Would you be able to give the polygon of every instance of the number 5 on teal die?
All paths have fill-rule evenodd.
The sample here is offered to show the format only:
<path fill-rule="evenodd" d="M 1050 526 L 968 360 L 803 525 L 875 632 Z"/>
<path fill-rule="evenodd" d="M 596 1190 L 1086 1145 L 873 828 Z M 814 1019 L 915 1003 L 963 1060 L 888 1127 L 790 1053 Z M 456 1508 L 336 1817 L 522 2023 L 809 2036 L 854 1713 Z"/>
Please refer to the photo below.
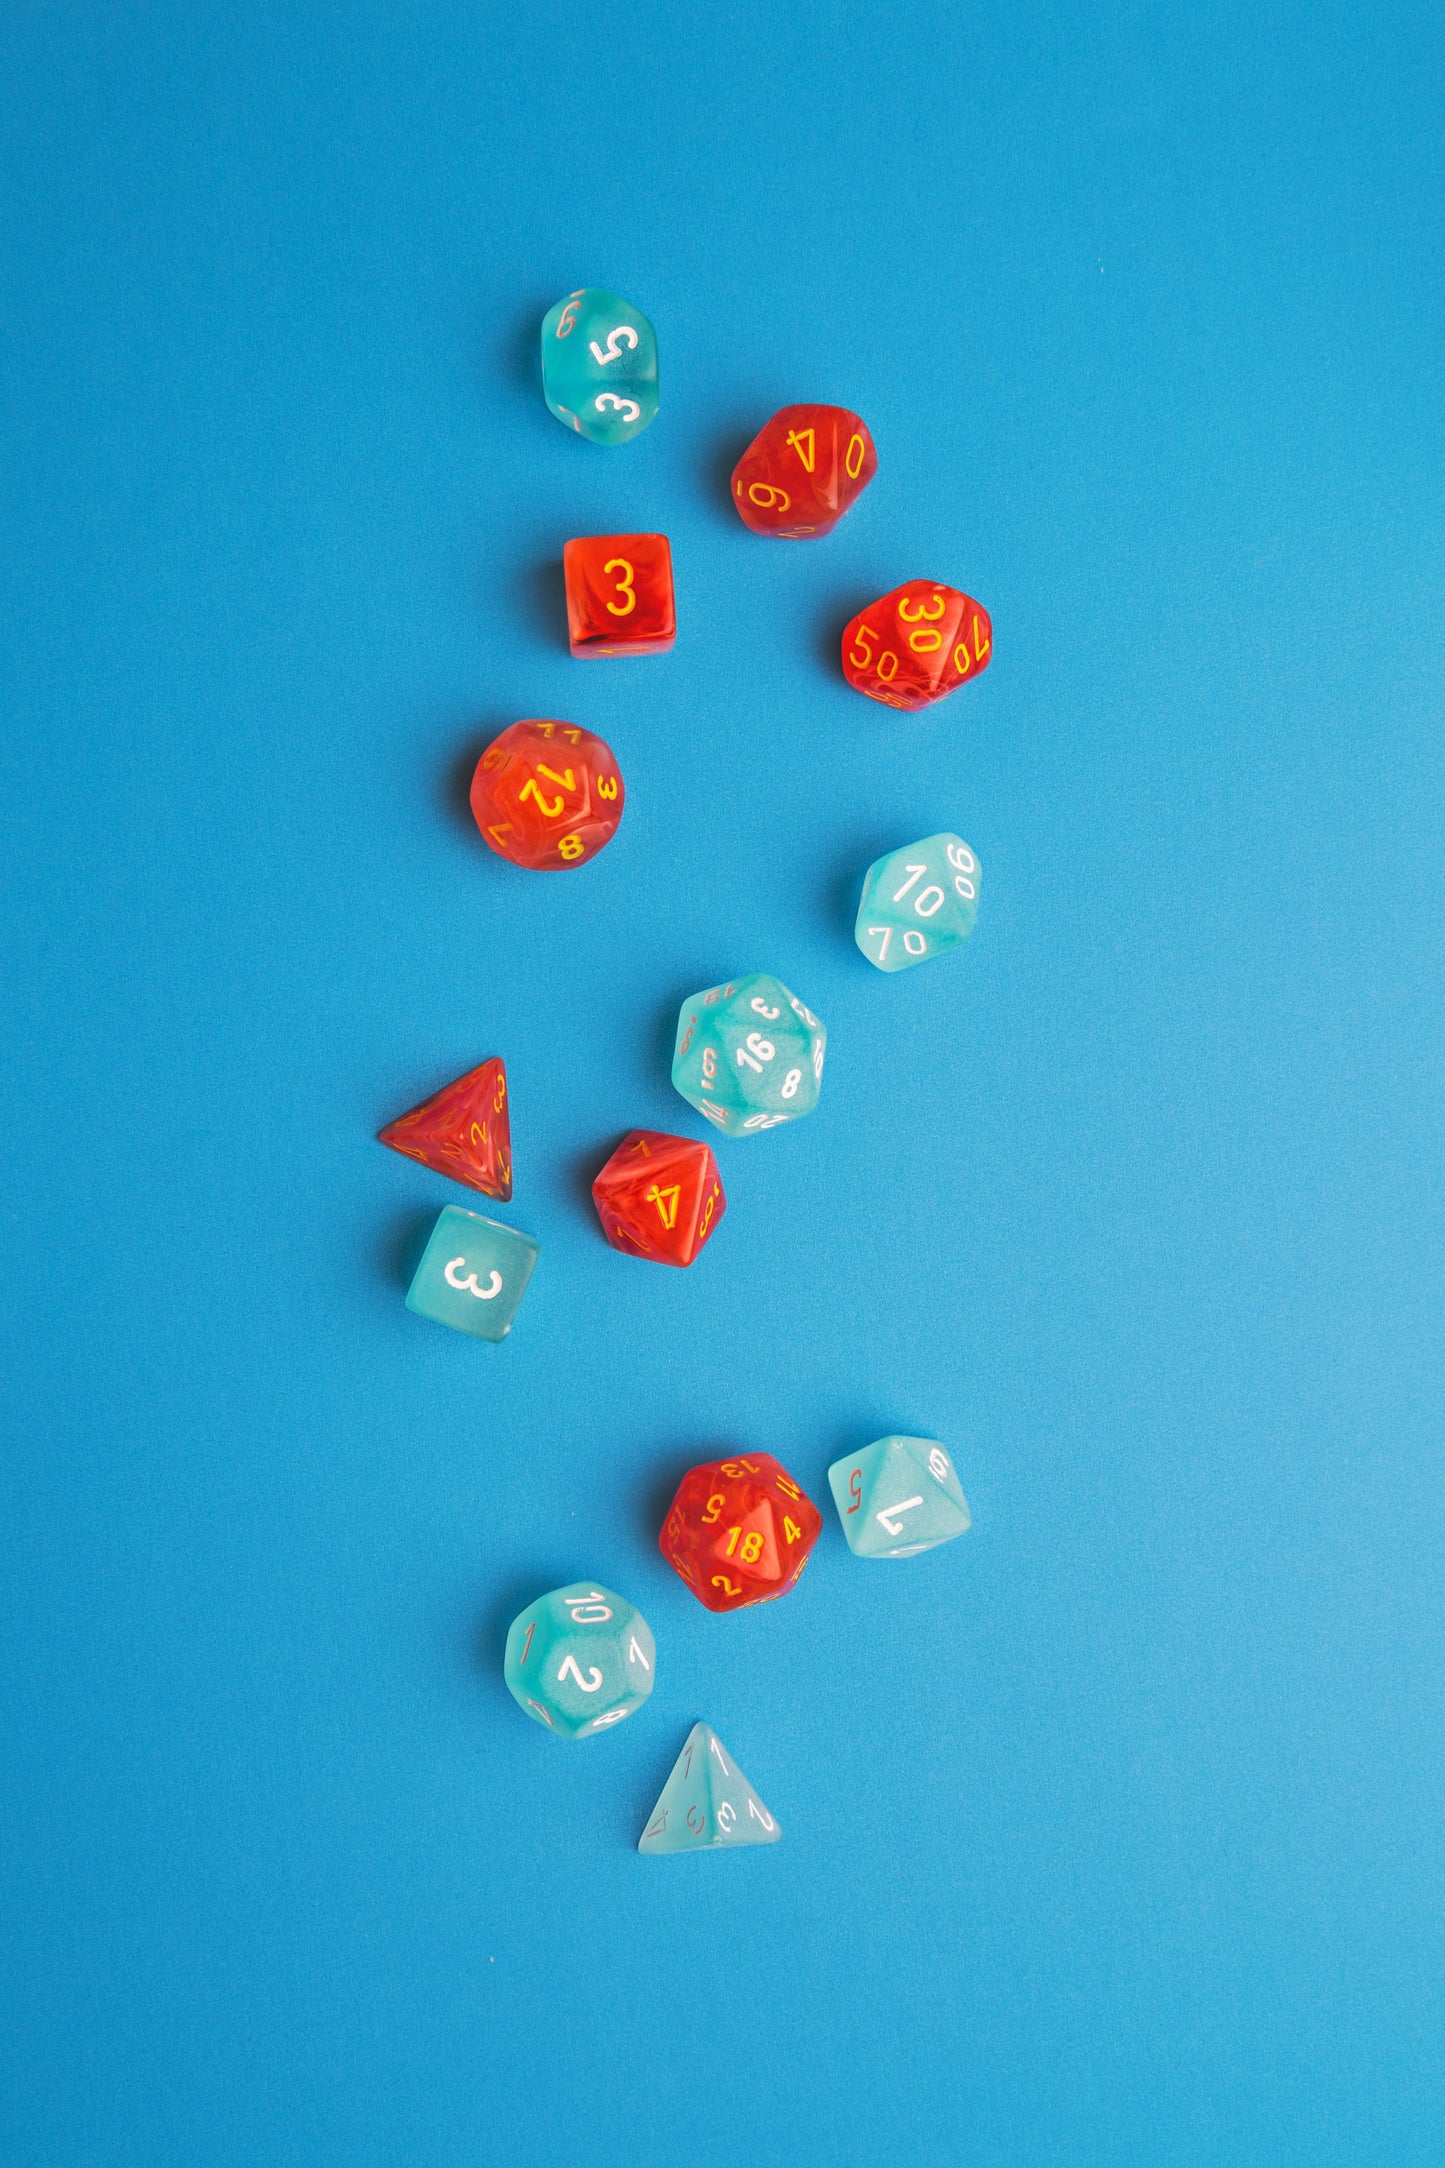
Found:
<path fill-rule="evenodd" d="M 857 1454 L 834 1463 L 828 1471 L 830 1486 L 849 1547 L 859 1557 L 897 1559 L 909 1557 L 947 1542 L 970 1529 L 971 1515 L 949 1456 L 936 1441 L 893 1434 L 871 1444 Z"/>
<path fill-rule="evenodd" d="M 548 407 L 566 425 L 596 443 L 615 446 L 641 433 L 655 417 L 659 406 L 657 342 L 653 327 L 644 315 L 621 297 L 603 289 L 583 288 L 556 304 L 543 319 L 541 340 L 544 393 Z"/>
<path fill-rule="evenodd" d="M 528 1235 L 456 1206 L 443 1208 L 409 1288 L 405 1303 L 413 1312 L 490 1342 L 502 1340 L 509 1331 L 541 1247 Z"/>
<path fill-rule="evenodd" d="M 941 833 L 900 849 L 873 863 L 865 877 L 854 937 L 866 958 L 884 972 L 898 972 L 959 946 L 974 929 L 981 878 L 978 860 L 962 839 L 951 833 Z"/>

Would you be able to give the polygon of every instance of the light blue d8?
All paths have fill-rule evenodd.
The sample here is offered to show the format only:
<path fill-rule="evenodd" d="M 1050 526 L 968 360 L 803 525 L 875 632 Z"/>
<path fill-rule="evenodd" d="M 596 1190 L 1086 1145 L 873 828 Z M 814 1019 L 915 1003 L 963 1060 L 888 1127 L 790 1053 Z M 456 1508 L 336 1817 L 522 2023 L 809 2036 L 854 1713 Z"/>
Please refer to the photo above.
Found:
<path fill-rule="evenodd" d="M 871 1558 L 905 1558 L 940 1545 L 969 1530 L 970 1513 L 949 1456 L 936 1441 L 895 1435 L 874 1442 L 855 1455 L 835 1462 L 829 1469 L 829 1482 L 849 1546 L 856 1556 Z"/>
<path fill-rule="evenodd" d="M 621 1597 L 593 1582 L 580 1582 L 538 1598 L 513 1622 L 507 1637 L 503 1672 L 509 1689 L 526 1714 L 561 1737 L 576 1739 L 610 1728 L 631 1714 L 651 1693 L 655 1676 L 656 1651 L 653 1636 L 641 1614 Z"/>
<path fill-rule="evenodd" d="M 867 959 L 886 972 L 900 971 L 960 945 L 974 929 L 981 876 L 977 859 L 962 839 L 951 833 L 941 833 L 900 849 L 873 863 L 865 876 L 854 938 Z"/>
<path fill-rule="evenodd" d="M 454 1206 L 446 1206 L 440 1214 L 406 1296 L 407 1307 L 418 1314 L 485 1340 L 500 1341 L 508 1334 L 541 1247 L 526 1234 Z"/>
<path fill-rule="evenodd" d="M 602 289 L 584 287 L 554 306 L 543 320 L 541 339 L 544 392 L 548 407 L 557 418 L 592 441 L 606 445 L 620 444 L 639 434 L 654 419 L 659 407 L 657 342 L 653 327 L 644 315 L 621 297 Z"/>
<path fill-rule="evenodd" d="M 818 1102 L 827 1035 L 823 1024 L 775 977 L 759 972 L 697 994 L 681 1006 L 671 1080 L 679 1093 L 725 1134 L 750 1135 L 811 1112 Z"/>

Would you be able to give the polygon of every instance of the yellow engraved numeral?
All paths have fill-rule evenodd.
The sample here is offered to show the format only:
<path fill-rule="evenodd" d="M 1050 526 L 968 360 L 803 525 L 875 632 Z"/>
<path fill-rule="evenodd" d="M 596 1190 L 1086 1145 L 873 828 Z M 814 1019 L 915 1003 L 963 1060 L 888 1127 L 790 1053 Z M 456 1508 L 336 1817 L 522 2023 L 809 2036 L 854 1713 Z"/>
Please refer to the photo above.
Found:
<path fill-rule="evenodd" d="M 604 565 L 604 573 L 619 573 L 617 584 L 620 600 L 605 604 L 609 613 L 621 616 L 628 614 L 634 609 L 637 600 L 632 584 L 635 575 L 633 565 L 625 559 L 615 558 Z"/>
<path fill-rule="evenodd" d="M 573 771 L 570 766 L 559 775 L 544 764 L 538 763 L 537 773 L 568 792 L 575 792 L 576 788 Z"/>
<path fill-rule="evenodd" d="M 581 857 L 586 849 L 581 837 L 570 835 L 561 839 L 558 845 L 559 856 L 565 861 L 571 862 Z"/>
<path fill-rule="evenodd" d="M 790 1516 L 785 1514 L 784 1519 L 784 1531 L 787 1542 L 791 1544 L 800 1540 L 803 1532 Z"/>
<path fill-rule="evenodd" d="M 609 802 L 616 799 L 618 792 L 618 783 L 615 775 L 599 779 L 596 786 L 598 797 Z"/>
<path fill-rule="evenodd" d="M 712 1526 L 718 1520 L 720 1512 L 726 1501 L 724 1494 L 712 1494 L 709 1498 L 701 1520 Z"/>
<path fill-rule="evenodd" d="M 519 803 L 524 802 L 529 798 L 533 799 L 545 818 L 556 818 L 563 810 L 563 799 L 560 795 L 553 801 L 549 803 L 542 792 L 538 788 L 534 778 L 529 778 L 519 793 Z"/>
<path fill-rule="evenodd" d="M 770 484 L 752 483 L 748 489 L 748 495 L 751 502 L 759 508 L 786 511 L 790 507 L 791 499 L 788 493 Z"/>
<path fill-rule="evenodd" d="M 845 456 L 845 471 L 849 479 L 856 479 L 861 470 L 866 454 L 864 438 L 856 432 L 850 439 Z"/>
<path fill-rule="evenodd" d="M 789 1477 L 780 1474 L 776 1479 L 778 1489 L 795 1501 L 800 1501 L 802 1493 Z"/>
<path fill-rule="evenodd" d="M 790 431 L 786 440 L 786 445 L 795 450 L 806 471 L 810 474 L 814 471 L 815 461 L 815 432 L 811 427 L 803 431 Z"/>
<path fill-rule="evenodd" d="M 923 621 L 936 621 L 944 616 L 946 608 L 945 600 L 935 593 L 932 599 L 933 606 L 918 605 L 915 609 L 907 598 L 898 604 L 897 614 L 900 620 L 906 623 L 917 623 Z"/>
<path fill-rule="evenodd" d="M 674 1228 L 680 1194 L 680 1185 L 674 1185 L 666 1189 L 661 1189 L 654 1183 L 646 1194 L 645 1201 L 655 1203 L 664 1228 L 670 1231 Z"/>

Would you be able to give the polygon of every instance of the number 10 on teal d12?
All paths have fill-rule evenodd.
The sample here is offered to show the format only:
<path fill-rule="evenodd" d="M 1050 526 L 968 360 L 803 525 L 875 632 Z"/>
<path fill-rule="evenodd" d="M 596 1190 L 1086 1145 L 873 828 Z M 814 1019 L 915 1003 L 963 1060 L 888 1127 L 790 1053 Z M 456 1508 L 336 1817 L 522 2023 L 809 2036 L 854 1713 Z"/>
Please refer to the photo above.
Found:
<path fill-rule="evenodd" d="M 441 1212 L 412 1281 L 406 1300 L 411 1311 L 479 1338 L 498 1342 L 508 1334 L 541 1248 L 531 1236 L 452 1205 Z"/>

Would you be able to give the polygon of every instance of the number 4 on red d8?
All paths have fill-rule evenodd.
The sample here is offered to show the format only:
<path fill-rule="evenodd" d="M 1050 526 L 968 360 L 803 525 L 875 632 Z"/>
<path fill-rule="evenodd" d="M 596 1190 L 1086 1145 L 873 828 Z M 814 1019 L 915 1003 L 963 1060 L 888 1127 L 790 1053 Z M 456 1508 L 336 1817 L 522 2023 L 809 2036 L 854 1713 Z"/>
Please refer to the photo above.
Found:
<path fill-rule="evenodd" d="M 850 1549 L 861 1558 L 907 1558 L 951 1540 L 969 1529 L 971 1516 L 949 1456 L 936 1441 L 895 1435 L 874 1442 L 857 1455 L 837 1461 L 829 1468 L 829 1483 Z"/>
<path fill-rule="evenodd" d="M 873 863 L 865 877 L 855 928 L 855 941 L 869 961 L 885 972 L 900 971 L 960 945 L 974 929 L 981 876 L 977 858 L 960 837 L 946 831 L 900 849 Z"/>

